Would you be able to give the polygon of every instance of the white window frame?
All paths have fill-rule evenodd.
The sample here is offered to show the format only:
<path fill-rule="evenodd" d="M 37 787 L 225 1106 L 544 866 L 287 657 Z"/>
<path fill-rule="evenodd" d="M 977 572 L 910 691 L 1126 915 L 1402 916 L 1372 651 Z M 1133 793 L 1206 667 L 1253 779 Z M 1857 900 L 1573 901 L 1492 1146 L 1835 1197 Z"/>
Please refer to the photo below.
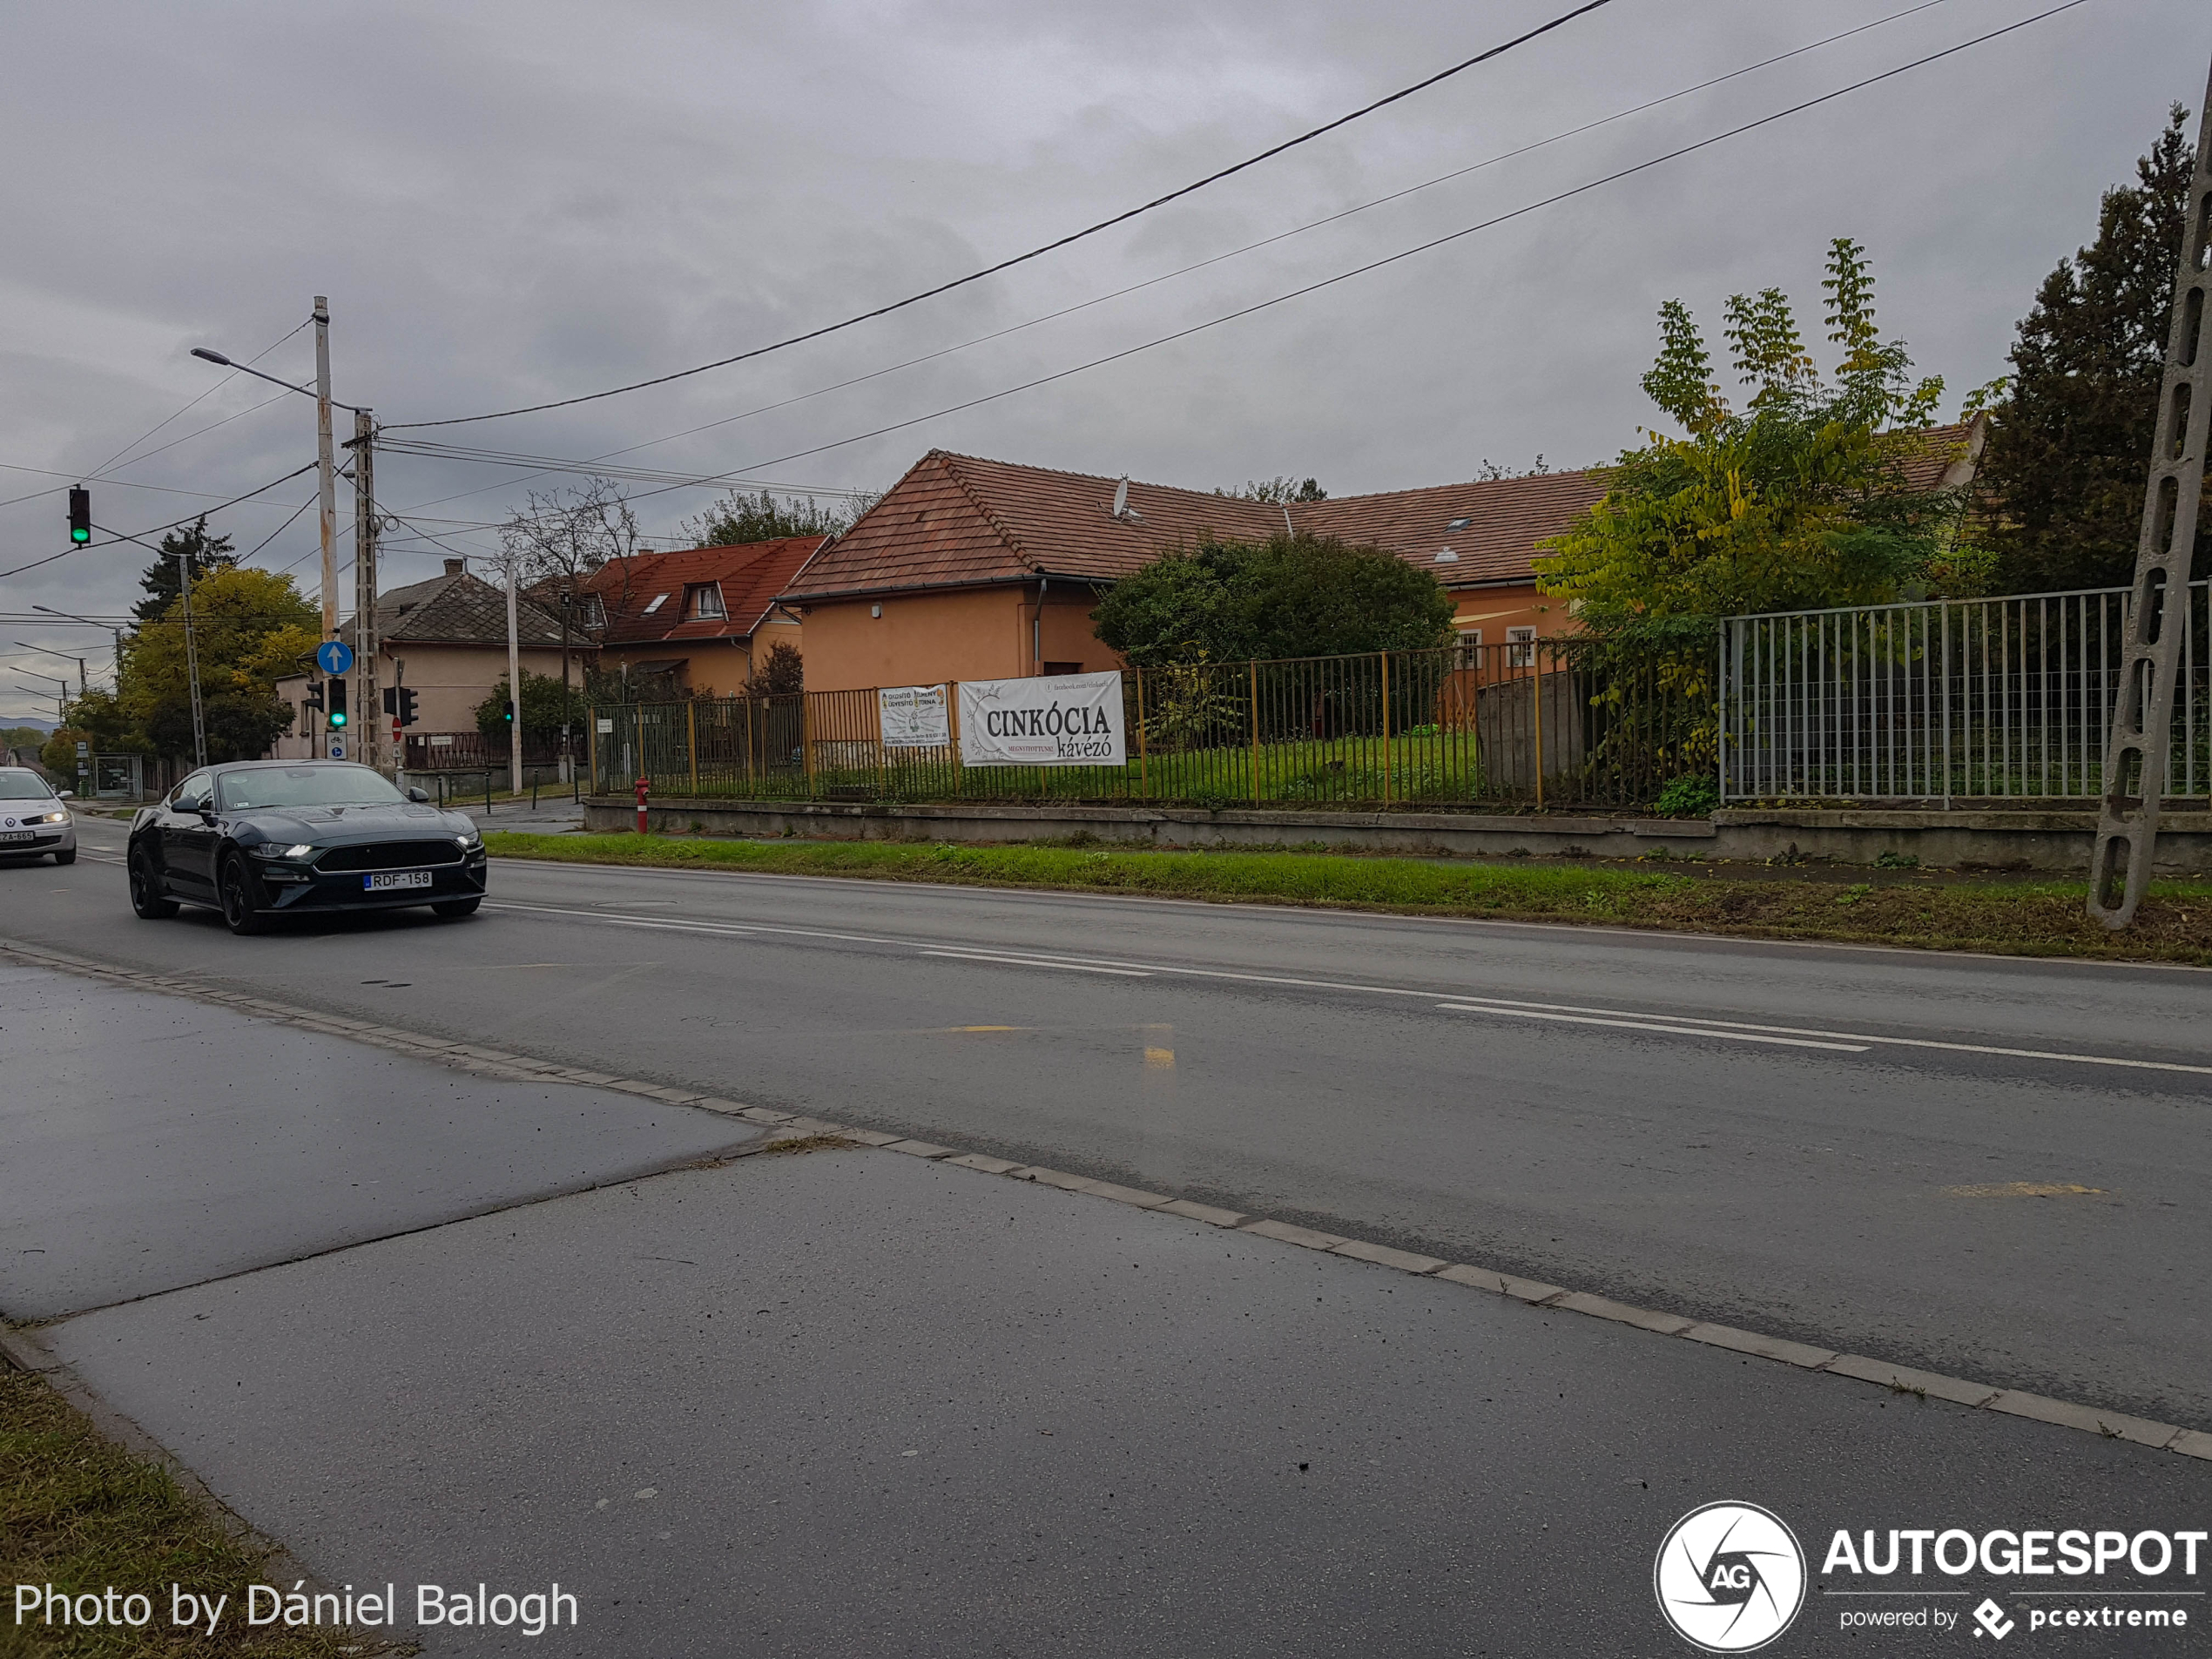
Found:
<path fill-rule="evenodd" d="M 655 597 L 651 602 L 644 606 L 641 615 L 651 615 L 660 608 L 671 595 L 668 592 L 662 592 Z"/>
<path fill-rule="evenodd" d="M 727 621 L 729 616 L 718 581 L 690 585 L 685 591 L 684 619 Z M 711 610 L 705 609 L 705 602 L 711 598 L 713 607 Z"/>
<path fill-rule="evenodd" d="M 1513 668 L 1534 668 L 1536 664 L 1536 651 L 1537 630 L 1532 626 L 1509 627 L 1507 631 L 1507 666 Z"/>

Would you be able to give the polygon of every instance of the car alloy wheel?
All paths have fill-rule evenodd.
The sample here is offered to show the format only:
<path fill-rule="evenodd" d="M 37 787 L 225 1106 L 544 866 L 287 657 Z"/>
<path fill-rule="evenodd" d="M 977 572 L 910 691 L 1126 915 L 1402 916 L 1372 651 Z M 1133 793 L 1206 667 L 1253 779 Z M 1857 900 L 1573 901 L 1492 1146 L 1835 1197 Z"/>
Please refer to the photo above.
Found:
<path fill-rule="evenodd" d="M 243 935 L 262 933 L 267 923 L 254 900 L 250 878 L 242 858 L 233 852 L 223 862 L 219 893 L 222 915 L 232 933 Z"/>
<path fill-rule="evenodd" d="M 145 853 L 142 851 L 132 855 L 129 860 L 128 875 L 130 895 L 134 913 L 142 919 L 157 920 L 176 916 L 179 906 L 162 894 L 158 878 Z"/>

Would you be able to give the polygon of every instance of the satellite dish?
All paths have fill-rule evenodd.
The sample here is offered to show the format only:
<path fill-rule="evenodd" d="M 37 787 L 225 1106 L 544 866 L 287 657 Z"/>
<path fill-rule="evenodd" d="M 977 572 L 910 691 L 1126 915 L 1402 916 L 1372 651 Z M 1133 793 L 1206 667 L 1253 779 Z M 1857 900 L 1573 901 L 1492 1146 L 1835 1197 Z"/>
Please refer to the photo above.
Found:
<path fill-rule="evenodd" d="M 1119 482 L 1115 494 L 1111 512 L 1114 517 L 1120 519 L 1126 516 L 1128 509 L 1129 480 L 1125 475 Z"/>

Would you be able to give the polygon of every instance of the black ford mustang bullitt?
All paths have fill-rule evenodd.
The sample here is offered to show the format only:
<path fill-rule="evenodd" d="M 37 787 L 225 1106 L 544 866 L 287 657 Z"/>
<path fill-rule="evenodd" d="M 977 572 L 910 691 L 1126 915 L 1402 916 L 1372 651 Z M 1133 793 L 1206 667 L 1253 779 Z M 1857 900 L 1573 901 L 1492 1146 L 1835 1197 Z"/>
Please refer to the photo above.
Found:
<path fill-rule="evenodd" d="M 368 767 L 342 761 L 256 761 L 211 766 L 190 774 L 162 803 L 140 810 L 132 825 L 127 857 L 130 894 L 136 914 L 150 921 L 175 915 L 180 901 L 216 908 L 234 934 L 254 934 L 280 915 L 427 906 L 442 917 L 464 917 L 478 910 L 486 887 L 486 857 L 480 834 L 467 816 L 431 806 L 421 790 L 401 791 Z"/>

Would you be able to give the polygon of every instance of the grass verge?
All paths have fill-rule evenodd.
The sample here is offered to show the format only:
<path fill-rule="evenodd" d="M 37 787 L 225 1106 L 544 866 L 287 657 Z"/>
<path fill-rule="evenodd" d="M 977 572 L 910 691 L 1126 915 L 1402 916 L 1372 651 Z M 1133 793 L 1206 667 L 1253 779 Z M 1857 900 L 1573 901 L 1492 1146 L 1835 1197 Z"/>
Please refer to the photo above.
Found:
<path fill-rule="evenodd" d="M 685 837 L 495 833 L 485 837 L 494 854 L 563 861 L 1050 889 L 1492 919 L 1593 923 L 1751 937 L 1816 939 L 1929 948 L 2212 965 L 2212 882 L 2157 883 L 2129 933 L 2114 938 L 2083 914 L 2086 887 L 2077 882 L 1839 887 L 1831 882 L 1753 880 L 1567 866 L 1460 864 L 1327 853 L 1117 851 L 1032 845 L 979 846 L 864 842 L 752 841 Z"/>
<path fill-rule="evenodd" d="M 181 1488 L 165 1468 L 114 1446 L 42 1379 L 0 1363 L 0 1581 L 9 1596 L 0 1611 L 0 1659 L 124 1659 L 158 1655 L 252 1656 L 253 1659 L 320 1659 L 409 1651 L 341 1629 L 246 1629 L 241 1609 L 246 1587 L 273 1572 L 268 1548 L 239 1534 L 235 1523 Z M 72 1594 L 143 1593 L 151 1603 L 149 1622 L 139 1629 L 17 1626 L 12 1588 L 18 1584 L 48 1585 Z M 228 1596 L 213 1637 L 190 1635 L 171 1625 L 170 1585 L 192 1593 Z"/>

